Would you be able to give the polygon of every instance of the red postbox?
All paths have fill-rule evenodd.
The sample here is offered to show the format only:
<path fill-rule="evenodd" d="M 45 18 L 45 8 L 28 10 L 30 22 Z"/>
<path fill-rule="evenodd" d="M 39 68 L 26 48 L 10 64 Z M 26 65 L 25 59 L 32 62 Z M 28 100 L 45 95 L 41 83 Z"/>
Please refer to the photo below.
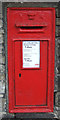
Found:
<path fill-rule="evenodd" d="M 7 46 L 8 50 L 8 76 L 9 82 L 8 80 L 9 86 L 9 112 L 12 113 L 25 113 L 30 112 L 28 113 L 37 112 L 52 112 L 53 110 L 53 101 L 54 83 L 54 57 L 55 39 L 55 9 L 53 8 L 7 8 L 7 36 L 8 42 Z"/>

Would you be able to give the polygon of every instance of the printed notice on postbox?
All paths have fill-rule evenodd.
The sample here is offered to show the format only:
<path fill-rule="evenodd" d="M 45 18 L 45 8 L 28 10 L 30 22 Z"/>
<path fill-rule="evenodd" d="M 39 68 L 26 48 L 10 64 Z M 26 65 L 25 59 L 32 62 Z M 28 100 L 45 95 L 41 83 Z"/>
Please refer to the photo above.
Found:
<path fill-rule="evenodd" d="M 23 41 L 23 68 L 39 68 L 40 66 L 40 41 Z"/>

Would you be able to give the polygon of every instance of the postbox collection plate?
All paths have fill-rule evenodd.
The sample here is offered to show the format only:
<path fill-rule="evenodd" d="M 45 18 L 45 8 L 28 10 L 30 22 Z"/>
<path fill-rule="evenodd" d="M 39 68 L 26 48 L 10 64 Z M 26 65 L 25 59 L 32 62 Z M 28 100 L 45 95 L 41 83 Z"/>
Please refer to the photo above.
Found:
<path fill-rule="evenodd" d="M 53 110 L 53 102 L 54 84 L 54 57 L 55 39 L 55 9 L 53 8 L 17 8 L 9 7 L 11 8 L 7 8 L 7 39 L 8 45 L 7 43 L 8 53 L 8 74 L 9 92 L 9 112 L 12 113 L 25 113 L 30 112 L 28 113 L 37 112 L 52 112 Z"/>
<path fill-rule="evenodd" d="M 40 68 L 40 41 L 23 41 L 23 68 Z"/>

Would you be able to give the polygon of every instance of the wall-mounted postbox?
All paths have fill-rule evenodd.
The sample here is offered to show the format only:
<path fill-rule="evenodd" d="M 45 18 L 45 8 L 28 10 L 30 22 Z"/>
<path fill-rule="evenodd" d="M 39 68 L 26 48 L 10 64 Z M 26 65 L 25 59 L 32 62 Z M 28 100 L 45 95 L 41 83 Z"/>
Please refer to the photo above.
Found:
<path fill-rule="evenodd" d="M 8 75 L 9 93 L 9 112 L 13 113 L 17 113 L 38 112 L 52 112 L 53 110 L 53 101 L 54 75 L 54 56 L 55 38 L 55 9 L 53 8 L 7 8 L 7 37 L 8 41 L 7 45 L 8 51 Z"/>

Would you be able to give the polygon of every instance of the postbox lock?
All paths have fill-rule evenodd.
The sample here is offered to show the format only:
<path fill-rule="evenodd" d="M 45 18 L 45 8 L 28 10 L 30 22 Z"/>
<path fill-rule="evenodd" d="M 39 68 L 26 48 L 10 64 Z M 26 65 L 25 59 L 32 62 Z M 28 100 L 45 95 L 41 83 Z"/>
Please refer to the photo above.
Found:
<path fill-rule="evenodd" d="M 21 73 L 19 73 L 19 77 L 21 77 Z"/>

